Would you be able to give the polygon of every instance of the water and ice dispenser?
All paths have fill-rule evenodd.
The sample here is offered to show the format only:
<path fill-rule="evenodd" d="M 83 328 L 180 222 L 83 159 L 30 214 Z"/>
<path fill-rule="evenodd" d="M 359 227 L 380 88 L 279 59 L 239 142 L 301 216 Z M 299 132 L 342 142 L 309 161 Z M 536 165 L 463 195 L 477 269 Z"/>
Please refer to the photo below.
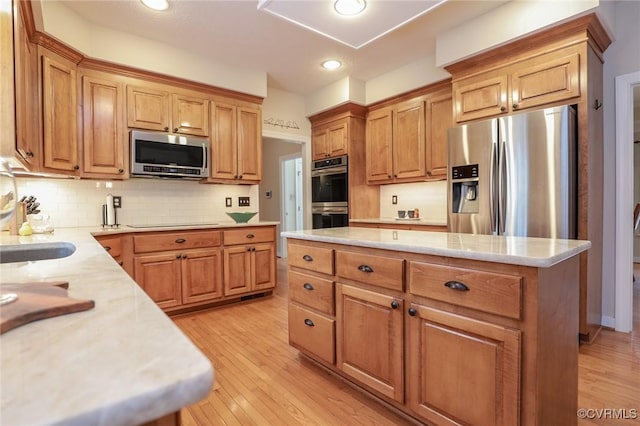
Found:
<path fill-rule="evenodd" d="M 478 168 L 478 164 L 471 164 L 473 165 L 453 166 L 451 170 L 451 187 L 452 213 L 478 213 L 479 209 L 478 196 L 479 198 L 478 189 L 479 179 Z"/>

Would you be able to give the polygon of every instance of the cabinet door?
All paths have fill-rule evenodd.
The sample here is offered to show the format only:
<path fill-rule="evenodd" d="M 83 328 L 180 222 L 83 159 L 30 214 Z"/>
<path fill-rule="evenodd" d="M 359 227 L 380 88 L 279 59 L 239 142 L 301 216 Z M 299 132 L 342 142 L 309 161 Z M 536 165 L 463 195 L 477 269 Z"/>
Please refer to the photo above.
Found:
<path fill-rule="evenodd" d="M 518 63 L 517 68 L 511 75 L 512 101 L 512 110 L 519 110 L 578 97 L 580 96 L 579 53 L 569 55 L 563 54 L 551 54 Z"/>
<path fill-rule="evenodd" d="M 403 301 L 390 296 L 342 284 L 336 284 L 336 304 L 337 341 L 336 343 L 337 367 L 352 378 L 387 397 L 399 402 L 404 403 L 403 356 Z"/>
<path fill-rule="evenodd" d="M 229 179 L 233 179 L 237 178 L 238 174 L 237 166 L 238 162 L 237 156 L 236 131 L 236 106 L 217 102 L 211 104 L 212 124 L 212 156 L 210 174 L 212 178 Z"/>
<path fill-rule="evenodd" d="M 173 132 L 206 137 L 209 135 L 209 101 L 206 99 L 175 94 L 172 97 L 172 118 Z"/>
<path fill-rule="evenodd" d="M 324 129 L 313 133 L 312 138 L 312 160 L 319 160 L 328 157 L 328 129 Z"/>
<path fill-rule="evenodd" d="M 506 74 L 503 75 L 489 76 L 482 75 L 461 80 L 453 83 L 453 88 L 455 112 L 455 120 L 459 123 L 471 120 L 499 115 L 508 112 L 507 85 L 508 78 Z"/>
<path fill-rule="evenodd" d="M 493 324 L 419 305 L 412 304 L 410 310 L 408 356 L 408 406 L 426 422 L 436 424 L 507 425 L 519 425 L 520 377 L 520 332 Z"/>
<path fill-rule="evenodd" d="M 332 126 L 328 130 L 328 156 L 331 157 L 347 155 L 348 151 L 348 127 L 347 123 L 343 123 Z"/>
<path fill-rule="evenodd" d="M 447 149 L 448 129 L 453 127 L 453 110 L 451 93 L 450 92 L 441 96 L 433 97 L 427 101 L 427 139 L 426 143 L 427 149 L 427 174 L 431 177 L 439 177 L 446 180 L 447 170 Z"/>
<path fill-rule="evenodd" d="M 257 183 L 262 179 L 262 148 L 261 111 L 259 108 L 237 107 L 237 134 L 238 178 L 244 181 L 249 181 Z"/>
<path fill-rule="evenodd" d="M 126 150 L 124 146 L 128 146 L 124 121 L 124 88 L 122 84 L 115 82 L 88 76 L 83 76 L 82 96 L 83 100 L 83 163 L 82 172 L 89 175 L 96 174 L 114 178 L 125 178 Z"/>
<path fill-rule="evenodd" d="M 381 109 L 370 113 L 367 119 L 366 144 L 366 164 L 367 182 L 372 183 L 380 183 L 392 181 L 393 168 L 392 147 L 393 127 L 393 122 L 392 118 L 393 114 L 391 109 Z"/>
<path fill-rule="evenodd" d="M 127 119 L 128 127 L 162 131 L 170 131 L 169 114 L 169 93 L 165 91 L 145 87 L 127 86 Z"/>
<path fill-rule="evenodd" d="M 261 290 L 274 288 L 276 283 L 275 244 L 273 243 L 268 243 L 264 244 L 257 244 L 252 247 L 252 263 L 251 267 L 252 271 L 252 290 Z"/>
<path fill-rule="evenodd" d="M 29 171 L 38 171 L 40 153 L 38 127 L 38 103 L 37 84 L 38 61 L 37 46 L 29 42 L 27 31 L 22 19 L 21 4 L 15 2 L 14 7 L 15 14 L 14 19 L 15 71 L 15 103 L 16 125 L 16 149 L 22 161 L 27 164 Z"/>
<path fill-rule="evenodd" d="M 76 79 L 76 69 L 75 64 L 58 57 L 42 48 L 42 63 L 43 67 L 42 80 L 43 128 L 44 167 L 58 171 L 64 171 L 73 172 L 79 169 L 78 158 L 77 98 Z"/>
<path fill-rule="evenodd" d="M 222 252 L 218 249 L 208 249 L 204 250 L 193 250 L 182 253 L 182 304 L 195 302 L 199 302 L 223 297 L 222 286 Z"/>
<path fill-rule="evenodd" d="M 250 247 L 244 246 L 230 247 L 224 249 L 224 295 L 227 296 L 237 295 L 250 292 L 251 290 L 251 256 Z"/>
<path fill-rule="evenodd" d="M 181 256 L 178 254 L 166 254 L 140 255 L 134 257 L 134 279 L 153 300 L 162 308 L 168 308 L 178 306 L 182 303 L 181 294 Z"/>
<path fill-rule="evenodd" d="M 424 102 L 420 100 L 400 104 L 396 107 L 393 122 L 393 160 L 394 178 L 400 179 L 422 177 L 426 176 L 426 153 L 425 124 L 425 109 Z"/>

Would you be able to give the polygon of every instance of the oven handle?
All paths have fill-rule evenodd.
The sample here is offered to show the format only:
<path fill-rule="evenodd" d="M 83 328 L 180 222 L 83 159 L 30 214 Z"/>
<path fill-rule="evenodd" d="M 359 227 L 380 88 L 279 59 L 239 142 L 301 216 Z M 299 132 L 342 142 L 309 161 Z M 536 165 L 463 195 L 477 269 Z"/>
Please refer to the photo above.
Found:
<path fill-rule="evenodd" d="M 324 176 L 329 175 L 346 174 L 347 172 L 347 167 L 345 166 L 337 166 L 339 167 L 326 168 L 322 169 L 312 170 L 311 175 L 311 177 Z"/>

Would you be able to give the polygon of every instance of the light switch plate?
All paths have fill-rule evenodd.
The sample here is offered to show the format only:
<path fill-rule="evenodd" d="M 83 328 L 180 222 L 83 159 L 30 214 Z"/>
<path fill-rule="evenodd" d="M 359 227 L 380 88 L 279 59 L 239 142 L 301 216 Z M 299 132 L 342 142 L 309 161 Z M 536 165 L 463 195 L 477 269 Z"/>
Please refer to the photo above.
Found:
<path fill-rule="evenodd" d="M 246 207 L 250 206 L 250 197 L 238 197 L 238 206 L 242 207 Z"/>
<path fill-rule="evenodd" d="M 392 204 L 395 205 L 397 204 L 397 195 L 393 195 L 392 198 Z"/>

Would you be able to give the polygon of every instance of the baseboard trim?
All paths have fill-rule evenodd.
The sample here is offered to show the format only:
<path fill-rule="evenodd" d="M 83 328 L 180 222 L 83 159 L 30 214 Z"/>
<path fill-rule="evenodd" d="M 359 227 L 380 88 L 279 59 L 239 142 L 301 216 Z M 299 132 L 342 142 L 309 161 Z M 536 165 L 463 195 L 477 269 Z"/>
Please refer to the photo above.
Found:
<path fill-rule="evenodd" d="M 610 329 L 615 329 L 616 321 L 615 322 L 615 317 L 607 316 L 603 315 L 602 318 L 601 322 L 603 327 L 612 328 Z"/>
<path fill-rule="evenodd" d="M 633 260 L 634 263 L 640 263 L 640 257 L 634 257 Z"/>

